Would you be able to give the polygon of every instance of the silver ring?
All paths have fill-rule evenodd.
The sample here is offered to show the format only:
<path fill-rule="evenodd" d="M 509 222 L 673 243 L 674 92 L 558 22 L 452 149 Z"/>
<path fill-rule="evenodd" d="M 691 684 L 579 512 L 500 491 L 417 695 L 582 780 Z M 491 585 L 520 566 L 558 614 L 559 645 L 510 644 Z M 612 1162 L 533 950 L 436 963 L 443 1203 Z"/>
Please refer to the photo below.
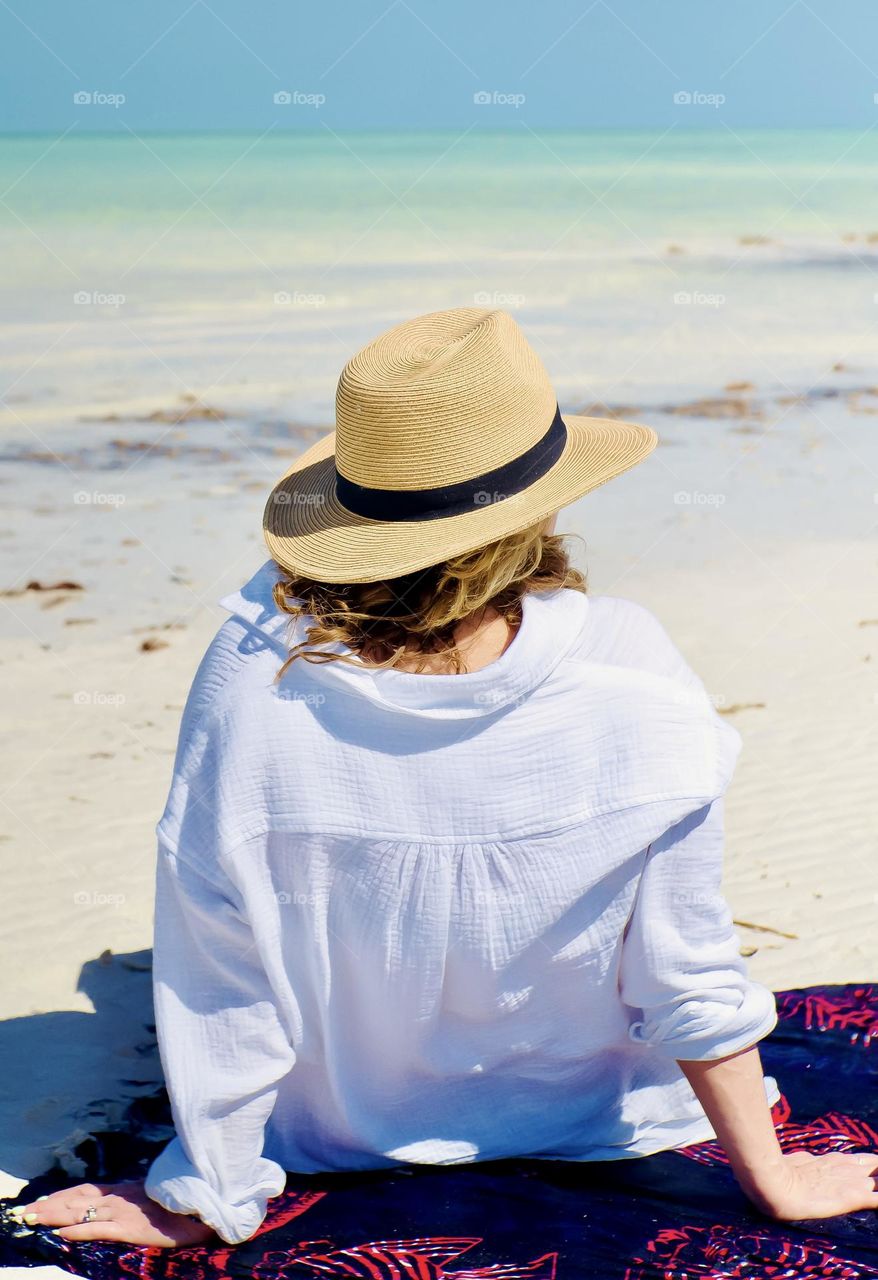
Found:
<path fill-rule="evenodd" d="M 97 1210 L 95 1206 L 89 1205 L 86 1210 L 86 1211 L 81 1220 L 82 1223 L 90 1223 L 97 1219 Z"/>

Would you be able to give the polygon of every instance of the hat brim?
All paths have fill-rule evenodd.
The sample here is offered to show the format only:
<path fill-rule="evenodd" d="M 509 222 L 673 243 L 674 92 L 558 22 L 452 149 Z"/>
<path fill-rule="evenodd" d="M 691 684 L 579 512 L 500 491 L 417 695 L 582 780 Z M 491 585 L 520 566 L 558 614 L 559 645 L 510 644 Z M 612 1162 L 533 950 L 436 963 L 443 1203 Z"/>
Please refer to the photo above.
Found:
<path fill-rule="evenodd" d="M 564 414 L 568 440 L 556 463 L 523 491 L 500 500 L 475 506 L 471 512 L 418 521 L 387 521 L 371 519 L 350 512 L 339 502 L 335 492 L 334 432 L 322 438 L 295 461 L 269 495 L 262 524 L 270 556 L 286 571 L 325 582 L 368 582 L 401 576 L 485 545 L 533 525 L 640 462 L 656 447 L 658 437 L 650 427 L 634 423 Z"/>

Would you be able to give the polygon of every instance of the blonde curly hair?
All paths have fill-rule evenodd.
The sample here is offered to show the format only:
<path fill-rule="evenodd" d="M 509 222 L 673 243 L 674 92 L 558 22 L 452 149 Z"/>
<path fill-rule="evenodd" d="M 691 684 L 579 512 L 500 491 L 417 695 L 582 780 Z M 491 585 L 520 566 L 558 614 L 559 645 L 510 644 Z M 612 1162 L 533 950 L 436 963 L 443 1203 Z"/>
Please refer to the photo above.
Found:
<path fill-rule="evenodd" d="M 280 570 L 281 577 L 274 587 L 274 599 L 278 609 L 294 618 L 311 617 L 305 639 L 293 647 L 278 675 L 278 680 L 298 657 L 313 663 L 340 661 L 359 664 L 367 652 L 378 668 L 395 668 L 406 662 L 408 670 L 423 671 L 427 655 L 440 656 L 442 667 L 449 673 L 461 673 L 467 669 L 454 636 L 459 622 L 493 609 L 515 629 L 521 624 L 522 598 L 526 593 L 565 588 L 586 591 L 585 575 L 571 566 L 563 536 L 545 532 L 545 522 L 420 571 L 377 582 L 340 584 L 317 581 Z M 329 653 L 322 647 L 341 643 L 350 653 Z"/>

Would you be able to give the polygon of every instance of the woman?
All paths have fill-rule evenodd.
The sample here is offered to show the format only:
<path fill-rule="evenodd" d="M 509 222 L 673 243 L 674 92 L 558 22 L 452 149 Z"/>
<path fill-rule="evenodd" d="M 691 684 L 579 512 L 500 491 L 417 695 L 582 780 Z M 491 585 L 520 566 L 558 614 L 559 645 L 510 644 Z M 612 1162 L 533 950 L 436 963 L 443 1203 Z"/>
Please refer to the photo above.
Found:
<path fill-rule="evenodd" d="M 720 887 L 723 798 L 740 744 L 652 616 L 625 600 L 589 598 L 553 527 L 556 510 L 640 461 L 655 447 L 654 432 L 638 425 L 560 415 L 546 371 L 508 314 L 467 308 L 423 317 L 387 332 L 348 363 L 338 384 L 337 431 L 298 459 L 273 491 L 265 515 L 270 561 L 224 605 L 232 612 L 203 660 L 187 703 L 169 801 L 159 825 L 154 991 L 159 1038 L 177 1133 L 141 1183 L 61 1191 L 20 1211 L 71 1239 L 108 1239 L 160 1246 L 249 1239 L 290 1171 L 307 1172 L 529 1156 L 577 1161 L 639 1157 L 717 1135 L 743 1190 L 769 1215 L 813 1219 L 878 1205 L 871 1155 L 782 1155 L 769 1112 L 778 1088 L 763 1077 L 757 1044 L 776 1022 L 772 993 L 748 980 Z"/>

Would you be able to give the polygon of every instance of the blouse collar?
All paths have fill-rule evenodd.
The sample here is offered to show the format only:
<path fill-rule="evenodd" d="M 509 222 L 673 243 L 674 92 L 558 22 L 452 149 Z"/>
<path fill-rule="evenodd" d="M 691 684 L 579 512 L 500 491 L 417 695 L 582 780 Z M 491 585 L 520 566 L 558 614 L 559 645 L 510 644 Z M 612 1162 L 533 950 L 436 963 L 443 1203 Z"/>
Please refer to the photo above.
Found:
<path fill-rule="evenodd" d="M 556 590 L 526 594 L 523 599 L 521 627 L 500 658 L 477 671 L 456 675 L 417 674 L 389 669 L 377 670 L 340 662 L 307 665 L 310 676 L 322 685 L 349 695 L 361 696 L 401 713 L 444 719 L 468 718 L 491 715 L 524 699 L 543 682 L 570 651 L 582 633 L 589 604 L 584 593 L 569 588 Z M 277 609 L 271 591 L 280 574 L 273 561 L 267 561 L 242 589 L 223 598 L 219 604 L 264 635 L 283 656 L 289 651 L 291 619 Z M 349 652 L 343 645 L 333 645 L 331 652 Z"/>

